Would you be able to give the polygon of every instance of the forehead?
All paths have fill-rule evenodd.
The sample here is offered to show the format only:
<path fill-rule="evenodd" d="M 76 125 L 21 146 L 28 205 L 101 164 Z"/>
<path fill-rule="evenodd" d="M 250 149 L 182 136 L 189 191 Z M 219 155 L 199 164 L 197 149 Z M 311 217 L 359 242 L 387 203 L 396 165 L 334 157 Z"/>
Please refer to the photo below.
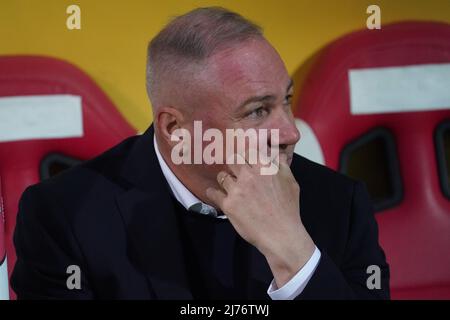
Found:
<path fill-rule="evenodd" d="M 207 67 L 204 76 L 210 93 L 217 95 L 221 99 L 226 99 L 229 104 L 232 101 L 237 103 L 250 97 L 269 94 L 277 95 L 285 93 L 286 87 L 289 83 L 290 79 L 284 64 L 277 52 L 266 40 L 251 40 L 220 51 L 209 58 Z"/>

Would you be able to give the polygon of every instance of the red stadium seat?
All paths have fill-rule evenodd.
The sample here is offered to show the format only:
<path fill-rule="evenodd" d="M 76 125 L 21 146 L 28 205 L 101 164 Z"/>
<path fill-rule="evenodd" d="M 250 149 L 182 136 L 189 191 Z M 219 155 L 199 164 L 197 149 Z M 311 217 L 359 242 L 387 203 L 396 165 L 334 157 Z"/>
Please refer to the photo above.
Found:
<path fill-rule="evenodd" d="M 15 224 L 19 198 L 26 187 L 54 174 L 83 160 L 96 156 L 126 137 L 136 134 L 135 130 L 127 123 L 110 100 L 94 82 L 83 72 L 69 63 L 53 58 L 30 56 L 2 56 L 0 60 L 0 114 L 7 117 L 12 130 L 0 132 L 0 179 L 3 197 L 5 222 L 4 235 L 0 231 L 0 261 L 2 261 L 3 245 L 6 249 L 8 271 L 10 275 L 16 259 L 12 239 Z M 14 293 L 10 289 L 10 297 L 14 299 Z M 3 127 L 10 128 L 4 122 Z"/>
<path fill-rule="evenodd" d="M 443 95 L 443 82 L 448 85 L 450 62 L 450 24 L 427 22 L 404 22 L 385 26 L 380 30 L 365 30 L 353 33 L 335 41 L 320 52 L 304 81 L 294 112 L 299 121 L 300 130 L 306 132 L 305 139 L 309 145 L 300 143 L 296 151 L 307 157 L 310 149 L 312 158 L 342 172 L 349 173 L 354 161 L 360 160 L 359 167 L 351 172 L 378 178 L 380 168 L 385 168 L 388 177 L 387 194 L 375 200 L 376 216 L 379 226 L 381 244 L 385 250 L 391 269 L 391 290 L 393 299 L 450 299 L 450 191 L 449 176 L 450 107 L 448 91 Z M 368 166 L 380 155 L 376 153 L 357 154 L 357 150 L 364 151 L 364 146 L 379 140 L 384 153 L 373 167 Z"/>

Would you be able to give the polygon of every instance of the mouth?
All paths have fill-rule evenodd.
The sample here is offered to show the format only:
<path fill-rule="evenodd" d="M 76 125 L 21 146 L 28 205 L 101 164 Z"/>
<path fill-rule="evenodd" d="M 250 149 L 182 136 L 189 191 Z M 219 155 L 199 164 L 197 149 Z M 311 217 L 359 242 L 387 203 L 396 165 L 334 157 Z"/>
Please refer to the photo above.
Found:
<path fill-rule="evenodd" d="M 290 166 L 293 160 L 294 155 L 294 151 L 293 150 L 287 153 L 287 161 Z"/>
<path fill-rule="evenodd" d="M 289 165 L 290 165 L 293 159 L 293 154 L 291 153 L 285 153 L 286 155 L 286 160 L 288 164 Z"/>
<path fill-rule="evenodd" d="M 290 166 L 293 160 L 293 156 L 289 156 L 287 159 L 288 166 L 289 164 Z"/>

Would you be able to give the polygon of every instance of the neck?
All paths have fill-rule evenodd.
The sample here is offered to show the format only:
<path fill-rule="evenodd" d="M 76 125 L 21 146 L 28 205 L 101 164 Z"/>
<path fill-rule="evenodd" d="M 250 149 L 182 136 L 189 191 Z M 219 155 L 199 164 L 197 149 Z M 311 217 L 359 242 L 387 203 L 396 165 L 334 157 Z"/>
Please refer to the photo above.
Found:
<path fill-rule="evenodd" d="M 213 187 L 217 188 L 217 183 L 215 178 L 212 180 L 207 178 L 204 174 L 205 172 L 204 165 L 198 164 L 185 164 L 175 165 L 171 160 L 171 151 L 170 146 L 160 141 L 156 136 L 159 151 L 162 157 L 169 168 L 173 173 L 190 192 L 195 195 L 198 199 L 207 204 L 214 206 L 206 195 L 206 188 Z"/>

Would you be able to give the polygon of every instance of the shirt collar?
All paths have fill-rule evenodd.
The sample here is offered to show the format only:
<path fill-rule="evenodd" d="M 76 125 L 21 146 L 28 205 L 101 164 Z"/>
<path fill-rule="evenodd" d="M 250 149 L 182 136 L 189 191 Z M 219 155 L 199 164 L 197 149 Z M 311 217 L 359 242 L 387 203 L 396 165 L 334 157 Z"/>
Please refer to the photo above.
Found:
<path fill-rule="evenodd" d="M 182 204 L 185 209 L 197 212 L 202 214 L 211 215 L 217 218 L 225 219 L 226 217 L 224 214 L 219 216 L 217 210 L 213 207 L 209 205 L 204 203 L 193 194 L 184 185 L 176 176 L 166 163 L 161 154 L 157 143 L 156 136 L 154 136 L 154 147 L 157 158 L 164 176 L 173 194 L 179 203 Z"/>

